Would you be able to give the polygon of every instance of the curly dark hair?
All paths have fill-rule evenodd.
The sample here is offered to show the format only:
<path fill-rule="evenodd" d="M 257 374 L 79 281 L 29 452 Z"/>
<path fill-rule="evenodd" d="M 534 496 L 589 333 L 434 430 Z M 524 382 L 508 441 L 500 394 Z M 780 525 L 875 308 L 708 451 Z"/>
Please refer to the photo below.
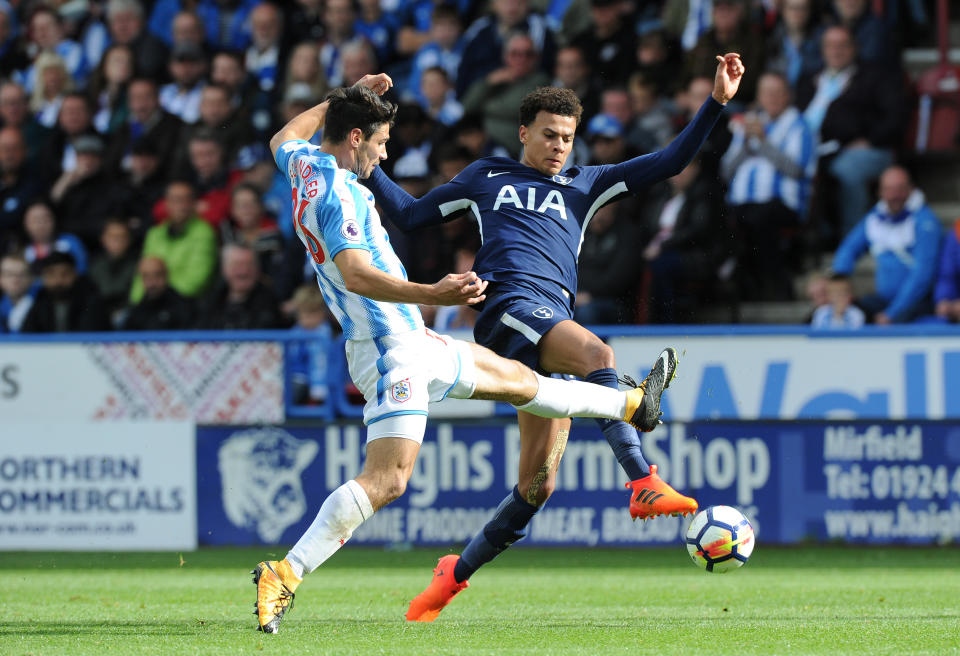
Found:
<path fill-rule="evenodd" d="M 365 140 L 369 138 L 384 122 L 393 125 L 397 109 L 396 105 L 381 99 L 375 92 L 363 85 L 332 89 L 324 99 L 329 102 L 325 120 L 324 140 L 333 143 L 342 143 L 353 128 L 361 128 Z"/>
<path fill-rule="evenodd" d="M 533 123 L 537 115 L 541 111 L 562 116 L 573 116 L 579 126 L 582 113 L 582 106 L 579 99 L 573 91 L 567 88 L 551 87 L 539 87 L 525 96 L 521 103 L 519 114 L 520 125 L 528 126 Z"/>

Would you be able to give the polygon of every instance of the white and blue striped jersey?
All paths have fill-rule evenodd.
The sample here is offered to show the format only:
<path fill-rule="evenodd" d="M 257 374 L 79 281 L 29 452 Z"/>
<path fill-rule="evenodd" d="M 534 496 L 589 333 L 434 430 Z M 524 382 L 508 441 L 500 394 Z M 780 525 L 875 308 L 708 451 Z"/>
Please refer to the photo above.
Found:
<path fill-rule="evenodd" d="M 340 252 L 351 247 L 369 251 L 375 268 L 397 278 L 407 279 L 406 271 L 392 247 L 375 208 L 372 193 L 359 183 L 354 173 L 338 167 L 335 158 L 304 140 L 290 140 L 281 145 L 276 152 L 276 163 L 290 180 L 295 230 L 309 252 L 321 291 L 331 311 L 340 324 L 347 339 L 368 339 L 420 329 L 424 325 L 417 305 L 375 301 L 347 290 L 341 274 L 333 259 Z"/>
<path fill-rule="evenodd" d="M 858 329 L 864 326 L 866 322 L 865 314 L 859 307 L 852 305 L 848 306 L 842 314 L 837 314 L 831 305 L 826 304 L 816 308 L 811 321 L 811 327 L 817 329 Z"/>
<path fill-rule="evenodd" d="M 730 183 L 727 199 L 730 204 L 764 203 L 779 199 L 787 207 L 804 216 L 810 192 L 811 183 L 816 167 L 815 138 L 802 115 L 796 108 L 790 107 L 765 126 L 765 139 L 768 144 L 787 157 L 803 174 L 798 177 L 790 177 L 777 168 L 771 160 L 758 153 L 752 153 L 738 165 Z M 733 138 L 724 159 L 735 160 L 748 145 L 742 126 L 732 125 Z"/>

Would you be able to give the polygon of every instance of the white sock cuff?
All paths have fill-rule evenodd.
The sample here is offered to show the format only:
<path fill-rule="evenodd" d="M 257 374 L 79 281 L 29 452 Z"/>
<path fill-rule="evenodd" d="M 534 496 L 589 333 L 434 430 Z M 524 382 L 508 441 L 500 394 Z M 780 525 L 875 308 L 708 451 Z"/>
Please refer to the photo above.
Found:
<path fill-rule="evenodd" d="M 368 496 L 362 486 L 351 478 L 345 485 L 353 497 L 364 521 L 370 518 L 374 514 L 374 510 Z"/>
<path fill-rule="evenodd" d="M 537 380 L 538 386 L 538 392 L 528 405 L 543 401 L 546 398 L 551 399 L 555 396 L 557 391 L 562 391 L 562 387 L 558 388 L 554 385 L 560 380 L 551 377 L 542 375 L 536 372 L 533 372 Z"/>

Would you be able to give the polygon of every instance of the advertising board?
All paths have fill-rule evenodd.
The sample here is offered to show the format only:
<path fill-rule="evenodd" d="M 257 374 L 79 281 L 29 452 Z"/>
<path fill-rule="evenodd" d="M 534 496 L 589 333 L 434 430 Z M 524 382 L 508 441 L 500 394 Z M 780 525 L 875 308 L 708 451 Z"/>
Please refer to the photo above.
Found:
<path fill-rule="evenodd" d="M 736 506 L 755 522 L 760 541 L 790 544 L 810 539 L 884 543 L 933 543 L 960 539 L 960 427 L 930 422 L 702 422 L 668 424 L 644 436 L 644 453 L 668 482 L 697 498 L 702 506 L 721 504 Z M 207 544 L 292 543 L 306 529 L 327 494 L 360 471 L 362 462 L 363 428 L 356 425 L 331 425 L 317 428 L 287 427 L 252 428 L 200 427 L 197 445 L 200 543 Z M 353 542 L 372 544 L 456 545 L 469 539 L 486 521 L 516 481 L 520 443 L 515 424 L 474 425 L 441 423 L 429 427 L 405 495 L 378 513 L 355 533 Z M 523 545 L 633 546 L 679 543 L 685 521 L 667 516 L 648 522 L 632 522 L 627 511 L 626 479 L 600 432 L 591 422 L 576 422 L 559 468 L 556 489 L 548 504 L 536 514 Z"/>
<path fill-rule="evenodd" d="M 668 337 L 613 337 L 609 342 L 616 352 L 618 369 L 642 380 L 662 346 L 669 344 L 680 347 L 679 380 L 664 397 L 664 416 L 673 421 L 783 419 L 960 419 L 960 335 L 882 337 L 872 332 L 866 335 L 841 337 L 800 334 L 753 334 L 731 331 L 730 335 L 676 335 Z"/>
<path fill-rule="evenodd" d="M 282 344 L 270 342 L 227 342 L 0 343 L 0 416 L 9 421 L 45 421 L 54 409 L 59 420 L 79 422 L 137 420 L 164 421 L 191 421 L 226 424 L 282 422 L 284 418 Z"/>
<path fill-rule="evenodd" d="M 193 424 L 177 422 L 43 423 L 3 423 L 4 439 L 0 448 L 0 549 L 99 550 L 139 550 L 194 549 L 197 543 L 196 519 L 195 430 Z"/>

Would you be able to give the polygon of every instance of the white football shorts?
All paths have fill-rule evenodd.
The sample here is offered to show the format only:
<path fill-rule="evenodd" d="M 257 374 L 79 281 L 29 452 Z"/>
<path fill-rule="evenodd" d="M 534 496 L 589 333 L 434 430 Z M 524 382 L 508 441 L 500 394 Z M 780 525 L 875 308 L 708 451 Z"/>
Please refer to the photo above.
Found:
<path fill-rule="evenodd" d="M 362 340 L 346 340 L 346 355 L 350 376 L 366 400 L 363 422 L 368 426 L 367 441 L 385 437 L 402 437 L 422 443 L 429 403 L 443 400 L 449 395 L 455 398 L 470 398 L 476 387 L 476 368 L 470 344 L 425 328 L 388 336 Z"/>

